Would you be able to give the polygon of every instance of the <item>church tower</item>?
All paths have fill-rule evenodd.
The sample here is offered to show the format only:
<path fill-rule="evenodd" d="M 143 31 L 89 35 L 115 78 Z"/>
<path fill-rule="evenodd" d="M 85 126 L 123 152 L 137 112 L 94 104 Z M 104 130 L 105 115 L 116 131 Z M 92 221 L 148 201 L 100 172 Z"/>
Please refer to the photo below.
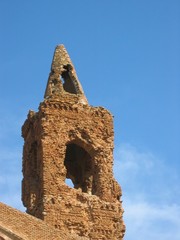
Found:
<path fill-rule="evenodd" d="M 113 118 L 111 114 L 105 109 L 101 107 L 93 107 L 89 105 L 77 76 L 73 65 L 66 50 L 63 45 L 58 45 L 55 50 L 50 73 L 44 97 L 44 101 L 40 104 L 38 112 L 29 111 L 28 117 L 22 128 L 22 135 L 24 139 L 23 162 L 22 201 L 28 213 L 43 220 L 57 228 L 86 237 L 93 240 L 107 239 L 118 240 L 123 239 L 125 229 L 122 217 L 123 211 L 120 199 L 121 195 L 121 191 L 120 187 L 113 176 L 113 149 L 114 145 Z M 71 179 L 73 187 L 68 186 L 65 179 Z"/>

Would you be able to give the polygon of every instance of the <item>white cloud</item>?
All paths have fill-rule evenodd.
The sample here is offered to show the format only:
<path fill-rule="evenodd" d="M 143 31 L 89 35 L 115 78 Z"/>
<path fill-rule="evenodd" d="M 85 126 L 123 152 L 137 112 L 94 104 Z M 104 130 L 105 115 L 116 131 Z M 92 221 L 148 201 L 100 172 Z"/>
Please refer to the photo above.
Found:
<path fill-rule="evenodd" d="M 128 144 L 122 144 L 115 153 L 114 170 L 115 176 L 122 186 L 123 192 L 123 208 L 125 209 L 124 218 L 127 230 L 125 236 L 125 240 L 140 240 L 149 239 L 158 240 L 160 239 L 167 240 L 171 239 L 176 240 L 180 239 L 180 203 L 179 205 L 180 188 L 178 184 L 179 177 L 176 169 L 171 168 L 169 165 L 150 152 L 143 152 L 139 151 L 134 147 Z"/>
<path fill-rule="evenodd" d="M 176 204 L 168 205 L 157 205 L 151 204 L 147 202 L 131 202 L 127 200 L 123 202 L 126 210 L 124 217 L 125 223 L 127 228 L 126 233 L 125 240 L 129 240 L 136 239 L 140 240 L 149 239 L 159 240 L 160 239 L 167 240 L 171 239 L 176 240 L 180 239 L 180 206 Z"/>
<path fill-rule="evenodd" d="M 157 156 L 150 152 L 142 152 L 130 145 L 126 144 L 123 144 L 115 151 L 114 172 L 115 176 L 121 184 L 123 188 L 124 193 L 128 192 L 128 195 L 132 195 L 133 197 L 137 197 L 140 195 L 144 195 L 144 196 L 155 200 L 162 201 L 166 200 L 167 202 L 175 201 L 177 194 L 180 198 L 180 188 L 177 183 L 180 177 L 179 176 L 177 170 L 172 168 L 169 161 L 162 160 L 159 156 Z M 173 199 L 173 195 L 176 196 Z"/>
<path fill-rule="evenodd" d="M 132 172 L 130 173 L 134 175 L 133 176 L 138 174 L 139 171 L 143 169 L 148 173 L 150 172 L 154 164 L 155 156 L 153 156 L 153 154 L 149 152 L 143 153 L 145 152 L 140 152 L 134 147 L 128 144 L 123 144 L 121 147 L 116 150 L 115 155 L 115 170 L 118 175 L 117 169 L 122 174 L 124 174 L 126 172 Z"/>

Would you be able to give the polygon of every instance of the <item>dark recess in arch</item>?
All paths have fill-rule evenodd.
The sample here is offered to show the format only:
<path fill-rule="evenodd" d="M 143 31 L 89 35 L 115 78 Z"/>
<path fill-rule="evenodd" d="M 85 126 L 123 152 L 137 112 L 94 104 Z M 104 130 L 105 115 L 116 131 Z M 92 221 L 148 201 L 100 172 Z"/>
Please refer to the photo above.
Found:
<path fill-rule="evenodd" d="M 74 143 L 71 143 L 66 145 L 66 153 L 64 163 L 65 166 L 67 171 L 66 178 L 71 180 L 74 184 L 74 188 L 77 189 L 81 188 L 83 192 L 87 193 L 92 194 L 93 188 L 93 163 L 92 159 L 90 155 L 85 149 Z"/>

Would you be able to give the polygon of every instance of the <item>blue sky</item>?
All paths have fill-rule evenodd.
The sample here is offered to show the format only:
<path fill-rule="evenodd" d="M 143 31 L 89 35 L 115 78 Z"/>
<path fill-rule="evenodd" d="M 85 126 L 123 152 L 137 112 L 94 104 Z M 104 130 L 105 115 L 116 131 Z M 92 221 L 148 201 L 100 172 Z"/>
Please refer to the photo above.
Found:
<path fill-rule="evenodd" d="M 176 240 L 180 239 L 180 149 L 180 35 L 180 0 L 113 0 L 89 1 L 33 0 L 29 1 L 21 0 L 16 1 L 0 0 L 0 74 L 1 84 L 0 107 L 0 200 L 19 209 L 23 210 L 20 198 L 21 184 L 21 169 L 23 140 L 21 136 L 21 126 L 26 118 L 29 109 L 37 110 L 39 103 L 43 98 L 55 45 L 63 43 L 67 49 L 75 66 L 77 73 L 90 104 L 96 106 L 103 106 L 110 110 L 114 116 L 115 138 L 114 163 L 114 173 L 123 190 L 123 206 L 125 210 L 124 217 L 127 229 L 125 240 L 163 239 L 167 240 L 171 239 Z"/>

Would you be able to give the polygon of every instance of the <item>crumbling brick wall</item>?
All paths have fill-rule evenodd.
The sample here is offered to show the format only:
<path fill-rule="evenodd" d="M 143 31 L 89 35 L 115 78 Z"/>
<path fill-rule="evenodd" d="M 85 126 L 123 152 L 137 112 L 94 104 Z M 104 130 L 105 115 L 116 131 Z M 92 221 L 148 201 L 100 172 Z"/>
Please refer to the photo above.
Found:
<path fill-rule="evenodd" d="M 27 208 L 27 212 L 51 224 L 57 228 L 70 232 L 74 232 L 81 236 L 85 236 L 91 239 L 123 239 L 125 227 L 122 218 L 123 211 L 120 199 L 121 195 L 121 191 L 120 187 L 114 178 L 112 169 L 113 163 L 113 143 L 114 137 L 112 116 L 108 111 L 101 107 L 92 107 L 89 105 L 77 78 L 74 68 L 63 46 L 58 46 L 55 52 L 50 75 L 45 94 L 45 99 L 40 105 L 37 113 L 31 111 L 22 129 L 22 133 L 25 140 L 23 158 L 23 194 L 22 196 L 24 204 Z M 70 178 L 73 182 L 74 188 L 69 187 L 65 182 L 66 178 Z M 63 86 L 61 77 L 64 73 L 69 75 L 65 77 L 66 87 Z M 66 71 L 68 65 L 71 73 Z"/>

